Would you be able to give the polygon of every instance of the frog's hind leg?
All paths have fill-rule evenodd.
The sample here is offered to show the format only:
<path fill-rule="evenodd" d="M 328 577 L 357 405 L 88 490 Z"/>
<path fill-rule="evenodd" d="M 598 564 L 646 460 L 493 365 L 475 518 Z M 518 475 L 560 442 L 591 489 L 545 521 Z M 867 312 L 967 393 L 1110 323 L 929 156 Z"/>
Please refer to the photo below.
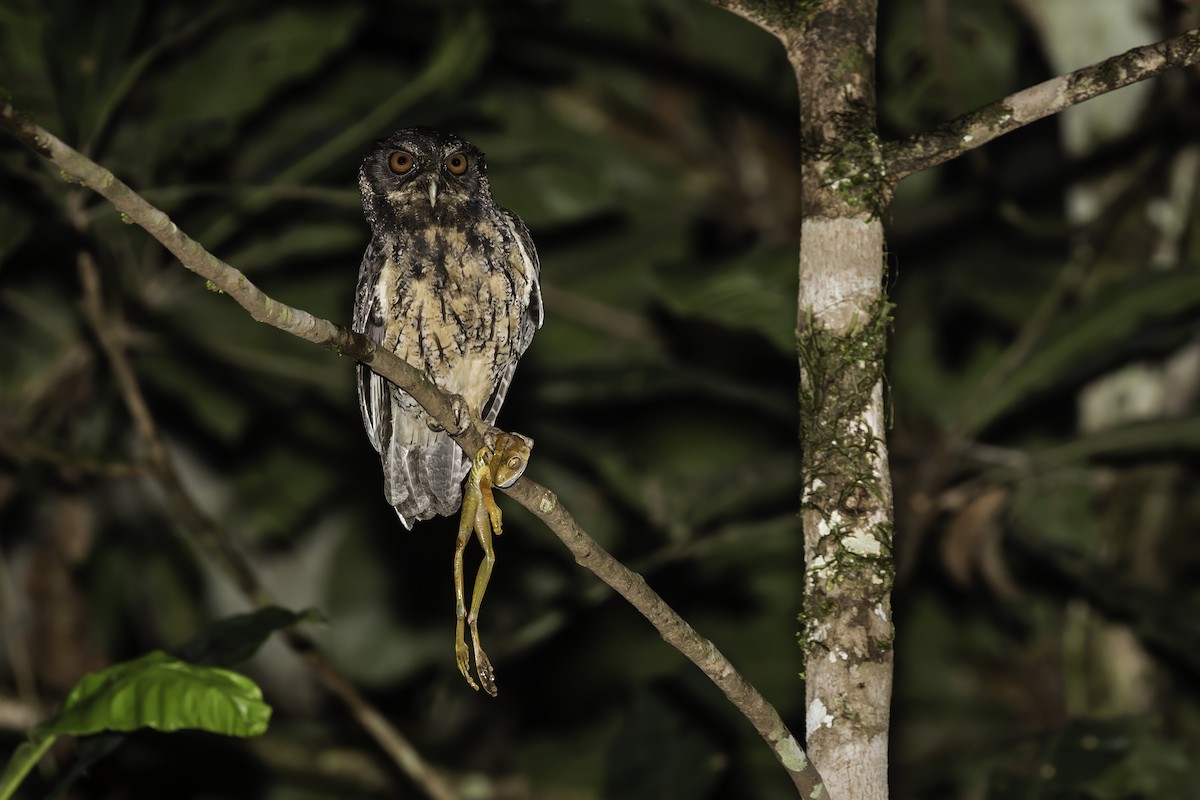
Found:
<path fill-rule="evenodd" d="M 474 690 L 480 689 L 470 672 L 470 656 L 467 646 L 464 627 L 466 612 L 464 593 L 463 562 L 463 553 L 472 531 L 472 524 L 476 516 L 476 510 L 464 507 L 454 554 L 454 580 L 456 603 L 456 624 L 455 647 L 456 660 L 459 671 Z M 464 498 L 464 506 L 468 505 L 470 499 Z M 474 634 L 474 625 L 471 630 Z"/>
<path fill-rule="evenodd" d="M 476 511 L 475 529 L 484 552 L 484 556 L 477 573 L 473 589 L 471 608 L 467 620 L 471 633 L 477 674 L 485 691 L 493 697 L 497 695 L 493 668 L 479 641 L 477 625 L 481 603 L 488 584 L 495 561 L 489 512 L 481 505 Z"/>

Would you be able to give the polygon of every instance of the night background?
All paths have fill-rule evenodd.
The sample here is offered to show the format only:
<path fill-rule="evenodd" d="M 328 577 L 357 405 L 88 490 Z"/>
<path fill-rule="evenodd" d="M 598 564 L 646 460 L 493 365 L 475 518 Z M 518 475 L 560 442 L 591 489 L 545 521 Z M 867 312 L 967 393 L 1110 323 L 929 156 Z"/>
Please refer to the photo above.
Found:
<path fill-rule="evenodd" d="M 796 84 L 778 41 L 736 16 L 696 0 L 330 3 L 0 1 L 0 85 L 37 123 L 102 164 L 274 298 L 346 326 L 368 231 L 356 187 L 361 154 L 396 128 L 425 124 L 459 133 L 486 153 L 493 196 L 527 221 L 540 254 L 546 321 L 520 366 L 497 424 L 537 440 L 527 475 L 554 491 L 590 534 L 650 584 L 761 691 L 798 735 L 805 731 L 799 620 L 803 582 L 795 341 L 799 158 Z M 81 259 L 98 266 L 103 303 L 190 502 L 247 557 L 280 606 L 315 613 L 302 630 L 467 798 L 566 799 L 794 798 L 796 790 L 761 739 L 712 684 L 523 509 L 501 496 L 505 526 L 479 626 L 501 689 L 496 700 L 468 688 L 454 665 L 451 563 L 457 518 L 436 518 L 406 532 L 383 499 L 380 466 L 359 420 L 353 362 L 262 325 L 178 264 L 155 240 L 5 133 L 0 140 L 0 760 L 85 674 L 155 649 L 176 650 L 250 604 L 189 536 L 183 505 L 145 466 L 146 449 L 82 302 Z M 885 215 L 894 321 L 887 374 L 898 571 L 891 769 L 894 798 L 1200 798 L 1200 137 L 1200 71 L 1191 68 L 1105 96 L 905 180 Z M 1195 4 L 1145 0 L 893 0 L 879 4 L 878 125 L 887 138 L 908 136 L 1042 80 L 1200 25 Z M 275 713 L 265 736 L 243 740 L 202 733 L 134 732 L 57 796 L 76 798 L 370 798 L 423 796 L 277 636 L 235 669 L 258 681 Z M 54 748 L 16 796 L 47 797 L 78 756 L 69 740 Z"/>

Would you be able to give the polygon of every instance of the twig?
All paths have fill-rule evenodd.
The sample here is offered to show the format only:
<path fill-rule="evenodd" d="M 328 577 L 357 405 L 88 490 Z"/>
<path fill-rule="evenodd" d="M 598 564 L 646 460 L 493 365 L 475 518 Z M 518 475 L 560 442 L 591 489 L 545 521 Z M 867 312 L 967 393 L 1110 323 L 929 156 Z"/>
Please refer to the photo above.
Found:
<path fill-rule="evenodd" d="M 412 395 L 433 417 L 451 431 L 457 426 L 450 399 L 417 370 L 366 337 L 274 300 L 257 288 L 240 272 L 211 254 L 176 227 L 172 220 L 108 172 L 17 112 L 9 102 L 0 107 L 0 124 L 45 158 L 54 162 L 67 176 L 101 194 L 129 219 L 144 228 L 188 268 L 237 301 L 253 318 L 318 345 L 352 357 Z M 524 477 L 507 492 L 546 523 L 575 556 L 577 562 L 594 573 L 640 611 L 669 643 L 695 663 L 751 722 L 806 797 L 821 782 L 798 741 L 788 729 L 775 709 L 743 678 L 712 642 L 700 636 L 646 584 L 644 579 L 621 564 L 589 537 L 549 490 Z M 484 444 L 480 432 L 470 428 L 454 438 L 466 452 L 474 452 Z"/>
<path fill-rule="evenodd" d="M 146 465 L 134 462 L 105 461 L 83 457 L 56 449 L 32 438 L 20 437 L 0 426 L 0 454 L 22 465 L 35 461 L 45 462 L 54 466 L 65 480 L 75 479 L 82 475 L 92 475 L 107 479 L 119 479 L 143 476 L 151 471 Z"/>
<path fill-rule="evenodd" d="M 711 641 L 701 636 L 666 603 L 646 582 L 644 578 L 615 559 L 584 531 L 551 491 L 528 480 L 521 480 L 507 492 L 539 518 L 563 541 L 578 563 L 596 574 L 646 617 L 665 640 L 681 652 L 718 686 L 768 743 L 799 786 L 810 787 L 819 781 L 803 750 L 788 730 L 772 705 L 740 674 Z"/>
<path fill-rule="evenodd" d="M 383 350 L 368 338 L 306 312 L 278 302 L 261 291 L 242 273 L 210 253 L 179 229 L 165 213 L 151 205 L 111 173 L 24 117 L 8 102 L 0 106 L 0 123 L 21 141 L 58 166 L 64 178 L 89 188 L 103 196 L 125 217 L 143 227 L 186 267 L 207 280 L 211 289 L 228 294 L 256 320 L 368 365 L 382 376 L 405 389 L 434 417 L 451 429 L 456 427 L 450 400 L 419 371 L 391 353 Z M 482 445 L 482 438 L 471 438 L 465 443 Z"/>
<path fill-rule="evenodd" d="M 174 469 L 129 359 L 113 333 L 113 327 L 104 310 L 98 269 L 90 253 L 82 250 L 78 256 L 78 270 L 83 290 L 82 310 L 97 339 L 114 374 L 123 400 L 146 452 L 146 459 L 175 507 L 182 511 L 185 527 L 192 532 L 205 551 L 216 557 L 223 570 L 232 577 L 240 590 L 259 606 L 269 605 L 272 601 L 260 584 L 252 568 L 242 556 L 207 520 L 199 508 L 194 505 Z"/>
<path fill-rule="evenodd" d="M 1166 72 L 1200 62 L 1200 28 L 1166 40 L 1134 49 L 1090 66 L 1050 79 L 950 121 L 935 129 L 885 146 L 885 158 L 889 179 L 897 181 L 908 175 L 939 165 L 1011 131 L 1103 94 Z"/>

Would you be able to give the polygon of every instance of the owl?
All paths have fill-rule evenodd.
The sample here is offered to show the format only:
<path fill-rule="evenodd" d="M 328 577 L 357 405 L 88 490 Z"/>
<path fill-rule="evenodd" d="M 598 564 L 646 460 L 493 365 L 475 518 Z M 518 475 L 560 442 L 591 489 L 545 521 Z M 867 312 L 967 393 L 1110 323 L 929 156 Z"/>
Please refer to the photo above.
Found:
<path fill-rule="evenodd" d="M 519 361 L 543 320 L 538 257 L 526 225 L 516 214 L 497 205 L 491 196 L 483 153 L 468 142 L 452 134 L 426 128 L 406 128 L 375 144 L 364 158 L 358 175 L 362 201 L 372 235 L 359 269 L 352 328 L 424 372 L 436 386 L 463 399 L 471 415 L 493 425 Z M 366 431 L 382 462 L 385 496 L 407 529 L 416 521 L 457 512 L 461 502 L 461 484 L 471 460 L 409 395 L 362 365 L 358 365 L 358 397 Z"/>

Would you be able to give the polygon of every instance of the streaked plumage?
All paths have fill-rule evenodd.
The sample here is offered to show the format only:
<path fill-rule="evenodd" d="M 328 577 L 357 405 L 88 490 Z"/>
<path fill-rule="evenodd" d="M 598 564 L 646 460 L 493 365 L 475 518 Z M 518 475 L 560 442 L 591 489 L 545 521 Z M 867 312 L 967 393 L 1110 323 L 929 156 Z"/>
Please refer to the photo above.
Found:
<path fill-rule="evenodd" d="M 426 128 L 408 128 L 378 142 L 364 158 L 360 172 L 360 190 L 372 237 L 360 267 L 352 329 L 366 334 L 424 372 L 438 387 L 463 397 L 470 409 L 490 425 L 495 421 L 518 362 L 542 321 L 538 258 L 527 228 L 517 215 L 494 204 L 482 152 L 454 135 Z M 430 417 L 405 393 L 360 364 L 358 386 L 360 407 L 368 435 L 382 459 L 385 496 L 407 528 L 416 520 L 457 512 L 461 501 L 461 483 L 471 463 L 445 431 L 435 430 Z"/>

